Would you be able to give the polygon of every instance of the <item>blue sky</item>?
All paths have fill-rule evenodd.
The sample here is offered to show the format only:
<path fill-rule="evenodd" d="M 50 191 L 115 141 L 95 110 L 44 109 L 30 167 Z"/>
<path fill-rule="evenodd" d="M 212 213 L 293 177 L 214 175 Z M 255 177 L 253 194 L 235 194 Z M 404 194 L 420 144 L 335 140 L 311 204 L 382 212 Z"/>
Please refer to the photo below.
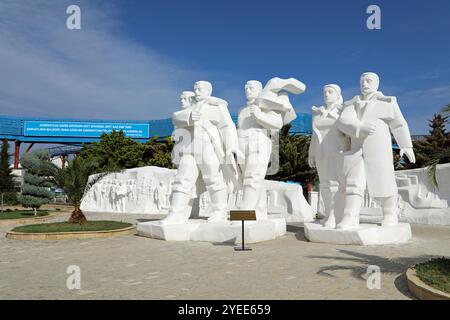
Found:
<path fill-rule="evenodd" d="M 418 1 L 333 1 L 329 0 L 299 1 L 203 1 L 160 1 L 126 0 L 112 1 L 0 0 L 0 114 L 32 116 L 116 119 L 153 119 L 170 117 L 172 112 L 179 108 L 179 94 L 182 90 L 191 89 L 194 81 L 202 79 L 213 82 L 214 94 L 229 101 L 231 111 L 237 112 L 245 102 L 243 87 L 247 80 L 254 79 L 265 82 L 272 77 L 296 77 L 308 86 L 305 94 L 291 98 L 297 112 L 310 112 L 312 106 L 322 104 L 322 86 L 329 83 L 337 83 L 342 87 L 345 100 L 357 94 L 360 73 L 367 71 L 377 72 L 381 78 L 381 90 L 387 95 L 396 95 L 413 134 L 427 133 L 427 121 L 446 104 L 450 103 L 450 0 Z M 82 30 L 66 30 L 66 7 L 74 3 L 81 7 Z M 368 30 L 366 9 L 371 3 L 381 7 L 381 30 Z"/>

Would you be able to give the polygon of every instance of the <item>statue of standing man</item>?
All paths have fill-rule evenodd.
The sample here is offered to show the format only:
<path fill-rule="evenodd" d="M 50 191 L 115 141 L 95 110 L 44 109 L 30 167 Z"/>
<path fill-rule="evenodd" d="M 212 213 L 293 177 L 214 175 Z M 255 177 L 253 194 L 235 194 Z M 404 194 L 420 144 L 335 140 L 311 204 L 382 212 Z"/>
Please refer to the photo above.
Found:
<path fill-rule="evenodd" d="M 183 128 L 182 141 L 177 151 L 179 155 L 178 169 L 172 187 L 171 203 L 168 216 L 160 222 L 164 224 L 186 223 L 190 215 L 189 204 L 195 189 L 199 187 L 195 193 L 198 197 L 201 193 L 200 188 L 206 188 L 211 198 L 212 215 L 207 220 L 211 222 L 223 221 L 228 219 L 227 203 L 228 195 L 227 182 L 236 180 L 235 176 L 230 176 L 227 165 L 227 159 L 234 159 L 239 151 L 237 141 L 237 132 L 228 110 L 226 101 L 211 96 L 212 92 L 212 84 L 206 81 L 197 81 L 194 87 L 194 95 L 191 106 L 174 113 L 173 122 L 176 128 Z"/>
<path fill-rule="evenodd" d="M 262 212 L 258 207 L 258 203 L 261 198 L 267 196 L 264 186 L 264 181 L 271 157 L 272 149 L 272 145 L 271 134 L 296 118 L 296 113 L 289 101 L 288 92 L 298 94 L 304 92 L 306 88 L 304 84 L 294 78 L 282 79 L 275 77 L 268 81 L 263 89 L 261 82 L 253 80 L 247 82 L 245 86 L 245 92 L 247 100 L 247 105 L 239 112 L 238 121 L 238 127 L 239 145 L 243 158 L 240 162 L 242 171 L 242 200 L 239 205 L 240 209 L 249 210 L 255 210 L 257 215 L 257 219 L 263 219 L 267 217 L 267 208 Z"/>
<path fill-rule="evenodd" d="M 356 166 L 363 164 L 364 168 L 356 179 L 346 179 L 347 189 L 354 184 L 356 189 L 360 189 L 359 185 L 366 184 L 370 196 L 379 200 L 383 211 L 383 217 L 382 226 L 392 226 L 398 224 L 397 207 L 397 197 L 398 193 L 395 179 L 393 161 L 391 132 L 400 148 L 400 156 L 406 155 L 411 162 L 415 163 L 415 158 L 409 128 L 400 110 L 395 97 L 384 96 L 379 90 L 379 77 L 374 73 L 368 72 L 361 75 L 360 80 L 361 94 L 346 103 L 338 122 L 339 129 L 351 138 L 351 150 L 355 152 L 356 157 L 346 164 L 346 159 L 343 165 Z M 343 229 L 359 225 L 359 211 L 364 199 L 363 191 L 353 194 L 346 194 L 344 216 L 338 227 Z"/>

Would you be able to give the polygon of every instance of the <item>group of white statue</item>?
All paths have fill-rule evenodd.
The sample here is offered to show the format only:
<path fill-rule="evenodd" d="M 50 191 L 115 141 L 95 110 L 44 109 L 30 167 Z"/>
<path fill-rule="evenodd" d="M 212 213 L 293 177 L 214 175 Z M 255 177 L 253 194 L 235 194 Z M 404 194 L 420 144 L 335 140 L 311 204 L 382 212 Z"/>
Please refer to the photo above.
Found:
<path fill-rule="evenodd" d="M 379 90 L 379 77 L 374 73 L 369 72 L 362 75 L 360 79 L 361 94 L 344 103 L 340 88 L 336 85 L 326 85 L 323 90 L 325 106 L 319 108 L 313 107 L 313 133 L 309 155 L 309 163 L 311 167 L 316 167 L 319 175 L 321 195 L 323 199 L 325 208 L 323 226 L 329 228 L 346 229 L 359 226 L 359 214 L 363 203 L 366 187 L 368 195 L 379 203 L 383 212 L 382 226 L 393 226 L 398 224 L 398 192 L 394 171 L 391 132 L 400 148 L 400 156 L 406 155 L 411 162 L 415 162 L 415 158 L 408 126 L 400 110 L 395 97 L 384 96 Z"/>
<path fill-rule="evenodd" d="M 133 208 L 145 200 L 145 204 L 156 204 L 156 208 L 147 208 L 147 210 L 155 209 L 159 210 L 169 209 L 169 203 L 170 191 L 161 180 L 156 186 L 152 180 L 148 182 L 144 180 L 139 186 L 134 179 L 121 180 L 121 179 L 104 179 L 93 185 L 92 189 L 86 195 L 85 203 L 94 202 L 102 212 L 126 212 L 131 208 Z M 149 196 L 153 197 L 152 201 L 148 201 Z"/>
<path fill-rule="evenodd" d="M 285 79 L 273 78 L 264 86 L 257 80 L 248 81 L 245 86 L 247 105 L 239 112 L 237 129 L 232 120 L 225 101 L 212 95 L 212 84 L 205 81 L 195 82 L 194 92 L 186 91 L 181 94 L 181 110 L 173 114 L 175 144 L 173 159 L 178 168 L 172 187 L 169 215 L 161 221 L 162 225 L 186 223 L 190 216 L 190 200 L 208 190 L 212 213 L 207 222 L 227 221 L 228 217 L 227 203 L 229 194 L 239 192 L 242 198 L 236 209 L 256 210 L 258 220 L 267 219 L 267 213 L 258 213 L 257 206 L 261 197 L 266 197 L 266 191 L 263 186 L 272 151 L 271 135 L 296 118 L 296 114 L 289 100 L 288 93 L 299 94 L 305 91 L 305 84 L 293 78 Z M 385 96 L 378 90 L 380 78 L 374 73 L 364 73 L 360 79 L 361 94 L 344 103 L 340 87 L 334 84 L 326 85 L 323 90 L 325 105 L 319 108 L 313 107 L 313 133 L 309 153 L 309 165 L 317 168 L 320 182 L 320 191 L 325 207 L 323 226 L 329 228 L 346 229 L 359 226 L 359 212 L 364 200 L 365 191 L 381 205 L 383 212 L 382 226 L 392 226 L 398 224 L 397 209 L 397 188 L 394 174 L 391 132 L 399 146 L 401 156 L 406 155 L 411 162 L 415 161 L 409 129 L 394 97 Z"/>
<path fill-rule="evenodd" d="M 306 86 L 295 78 L 286 79 L 273 78 L 263 87 L 259 81 L 248 81 L 245 87 L 247 105 L 239 112 L 237 129 L 229 113 L 226 101 L 212 96 L 212 84 L 205 81 L 196 82 L 194 92 L 186 91 L 181 94 L 182 110 L 174 113 L 173 122 L 176 129 L 173 135 L 177 142 L 174 148 L 173 159 L 178 168 L 173 184 L 169 213 L 168 217 L 162 220 L 161 224 L 177 224 L 187 222 L 191 213 L 187 208 L 192 197 L 200 194 L 206 189 L 209 194 L 212 213 L 208 219 L 209 223 L 228 220 L 228 195 L 240 191 L 242 199 L 239 203 L 239 209 L 255 210 L 262 196 L 266 197 L 264 186 L 264 180 L 271 155 L 272 144 L 270 136 L 273 130 L 277 130 L 297 117 L 289 101 L 288 92 L 296 94 L 304 92 Z M 267 211 L 257 212 L 258 219 L 267 219 Z"/>

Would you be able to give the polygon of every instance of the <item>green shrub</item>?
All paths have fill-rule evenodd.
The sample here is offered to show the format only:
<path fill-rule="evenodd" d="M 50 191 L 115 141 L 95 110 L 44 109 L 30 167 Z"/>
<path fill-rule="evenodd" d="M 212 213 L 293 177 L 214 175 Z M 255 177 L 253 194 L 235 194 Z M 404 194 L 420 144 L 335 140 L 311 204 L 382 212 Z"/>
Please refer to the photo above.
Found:
<path fill-rule="evenodd" d="M 436 258 L 421 264 L 416 265 L 415 267 L 417 275 L 423 282 L 437 289 L 445 292 L 450 293 L 450 259 L 443 257 L 441 258 Z"/>
<path fill-rule="evenodd" d="M 18 200 L 17 199 L 17 193 L 13 192 L 6 192 L 8 193 L 4 193 L 3 196 L 4 205 L 8 205 L 13 206 L 19 204 Z"/>
<path fill-rule="evenodd" d="M 43 205 L 49 203 L 54 197 L 53 192 L 49 189 L 53 186 L 52 178 L 55 174 L 57 169 L 51 162 L 48 155 L 48 152 L 44 150 L 38 150 L 30 154 L 29 152 L 23 155 L 20 161 L 21 165 L 26 171 L 24 177 L 24 182 L 22 188 L 22 194 L 18 195 L 18 200 L 25 208 L 33 208 L 36 214 L 36 210 Z"/>

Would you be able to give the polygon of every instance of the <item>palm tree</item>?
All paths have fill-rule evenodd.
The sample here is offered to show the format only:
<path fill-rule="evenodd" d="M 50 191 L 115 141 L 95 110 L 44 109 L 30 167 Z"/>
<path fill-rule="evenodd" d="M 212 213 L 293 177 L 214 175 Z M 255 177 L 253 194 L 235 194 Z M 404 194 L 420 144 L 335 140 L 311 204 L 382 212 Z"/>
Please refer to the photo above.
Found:
<path fill-rule="evenodd" d="M 89 179 L 91 175 L 95 174 L 98 169 L 96 161 L 80 157 L 77 157 L 67 163 L 69 164 L 64 168 L 59 170 L 55 177 L 56 184 L 63 189 L 68 198 L 74 204 L 74 209 L 69 219 L 69 223 L 77 223 L 82 224 L 87 221 L 86 218 L 80 208 L 83 197 L 92 187 L 94 185 L 106 175 L 113 171 L 109 171 L 98 173 Z"/>

